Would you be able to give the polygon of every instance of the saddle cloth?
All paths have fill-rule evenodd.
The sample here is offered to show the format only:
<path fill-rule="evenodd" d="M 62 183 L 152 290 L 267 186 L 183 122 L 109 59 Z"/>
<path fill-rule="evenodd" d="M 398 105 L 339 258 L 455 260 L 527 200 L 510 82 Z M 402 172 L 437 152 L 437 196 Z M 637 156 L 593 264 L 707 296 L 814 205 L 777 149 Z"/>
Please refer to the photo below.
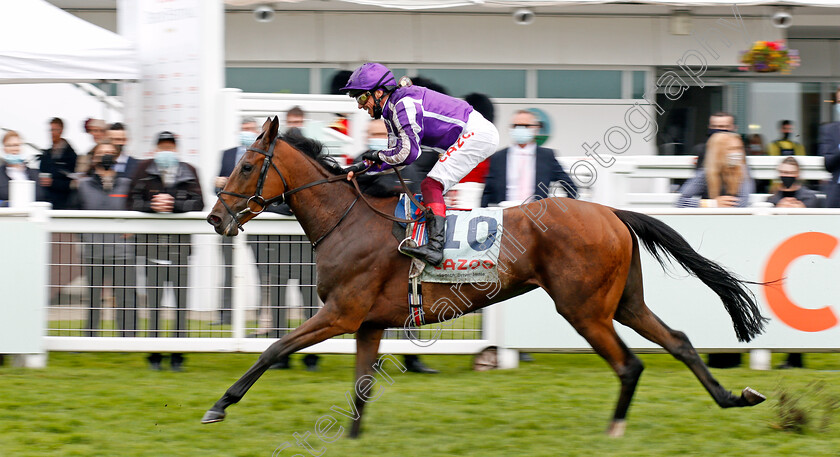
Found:
<path fill-rule="evenodd" d="M 435 268 L 421 263 L 423 268 L 419 279 L 424 282 L 449 283 L 459 283 L 498 282 L 498 270 L 496 265 L 499 255 L 503 229 L 502 208 L 479 208 L 471 210 L 457 210 L 447 209 L 446 230 L 443 263 Z M 409 238 L 419 245 L 425 244 L 428 238 L 425 229 L 425 216 L 410 200 L 404 193 L 396 206 L 395 216 L 402 218 L 415 218 L 422 216 L 419 222 L 410 224 L 400 223 L 402 238 Z M 421 195 L 416 195 L 417 200 L 421 200 Z"/>

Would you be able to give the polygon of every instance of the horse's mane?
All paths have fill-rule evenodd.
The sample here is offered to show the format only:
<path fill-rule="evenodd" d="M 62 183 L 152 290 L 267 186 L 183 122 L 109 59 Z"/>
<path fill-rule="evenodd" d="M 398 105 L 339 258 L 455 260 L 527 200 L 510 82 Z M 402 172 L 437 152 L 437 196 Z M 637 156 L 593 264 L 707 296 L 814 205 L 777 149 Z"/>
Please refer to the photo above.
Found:
<path fill-rule="evenodd" d="M 279 138 L 291 146 L 314 160 L 328 171 L 331 175 L 339 175 L 344 174 L 343 167 L 338 163 L 334 157 L 323 151 L 323 144 L 316 140 L 305 137 L 299 129 L 294 128 L 289 130 Z M 357 180 L 362 191 L 367 195 L 383 198 L 397 196 L 401 193 L 399 190 L 386 187 L 379 182 L 381 177 L 380 175 L 364 175 L 357 175 Z M 352 186 L 351 182 L 343 181 L 348 185 Z"/>

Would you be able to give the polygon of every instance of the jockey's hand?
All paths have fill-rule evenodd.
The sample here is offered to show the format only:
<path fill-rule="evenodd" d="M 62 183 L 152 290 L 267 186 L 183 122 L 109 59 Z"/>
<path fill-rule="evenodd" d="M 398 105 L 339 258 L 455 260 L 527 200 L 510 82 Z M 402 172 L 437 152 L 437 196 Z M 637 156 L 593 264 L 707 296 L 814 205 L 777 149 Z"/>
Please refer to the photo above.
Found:
<path fill-rule="evenodd" d="M 352 171 L 351 171 L 347 173 L 347 180 L 351 182 L 354 177 L 355 173 Z"/>
<path fill-rule="evenodd" d="M 361 159 L 369 162 L 374 164 L 383 162 L 384 161 L 380 158 L 379 151 L 372 150 L 368 150 L 361 155 Z"/>

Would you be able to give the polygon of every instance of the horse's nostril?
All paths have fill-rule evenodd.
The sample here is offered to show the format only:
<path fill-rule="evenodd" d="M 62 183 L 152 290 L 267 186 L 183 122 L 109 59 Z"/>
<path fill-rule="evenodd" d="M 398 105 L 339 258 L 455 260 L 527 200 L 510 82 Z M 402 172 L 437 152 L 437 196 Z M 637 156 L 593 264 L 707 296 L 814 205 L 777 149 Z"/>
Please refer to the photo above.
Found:
<path fill-rule="evenodd" d="M 219 216 L 213 215 L 209 215 L 207 218 L 208 223 L 209 223 L 214 226 L 218 226 L 221 222 L 221 218 Z"/>

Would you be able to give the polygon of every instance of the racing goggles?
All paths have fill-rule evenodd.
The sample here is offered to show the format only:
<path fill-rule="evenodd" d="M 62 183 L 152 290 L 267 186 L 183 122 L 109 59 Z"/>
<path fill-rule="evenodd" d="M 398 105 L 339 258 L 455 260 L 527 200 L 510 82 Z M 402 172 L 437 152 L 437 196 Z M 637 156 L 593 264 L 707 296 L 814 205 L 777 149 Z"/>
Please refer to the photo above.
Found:
<path fill-rule="evenodd" d="M 372 95 L 369 91 L 364 91 L 354 96 L 354 97 L 356 101 L 359 105 L 365 105 Z"/>

